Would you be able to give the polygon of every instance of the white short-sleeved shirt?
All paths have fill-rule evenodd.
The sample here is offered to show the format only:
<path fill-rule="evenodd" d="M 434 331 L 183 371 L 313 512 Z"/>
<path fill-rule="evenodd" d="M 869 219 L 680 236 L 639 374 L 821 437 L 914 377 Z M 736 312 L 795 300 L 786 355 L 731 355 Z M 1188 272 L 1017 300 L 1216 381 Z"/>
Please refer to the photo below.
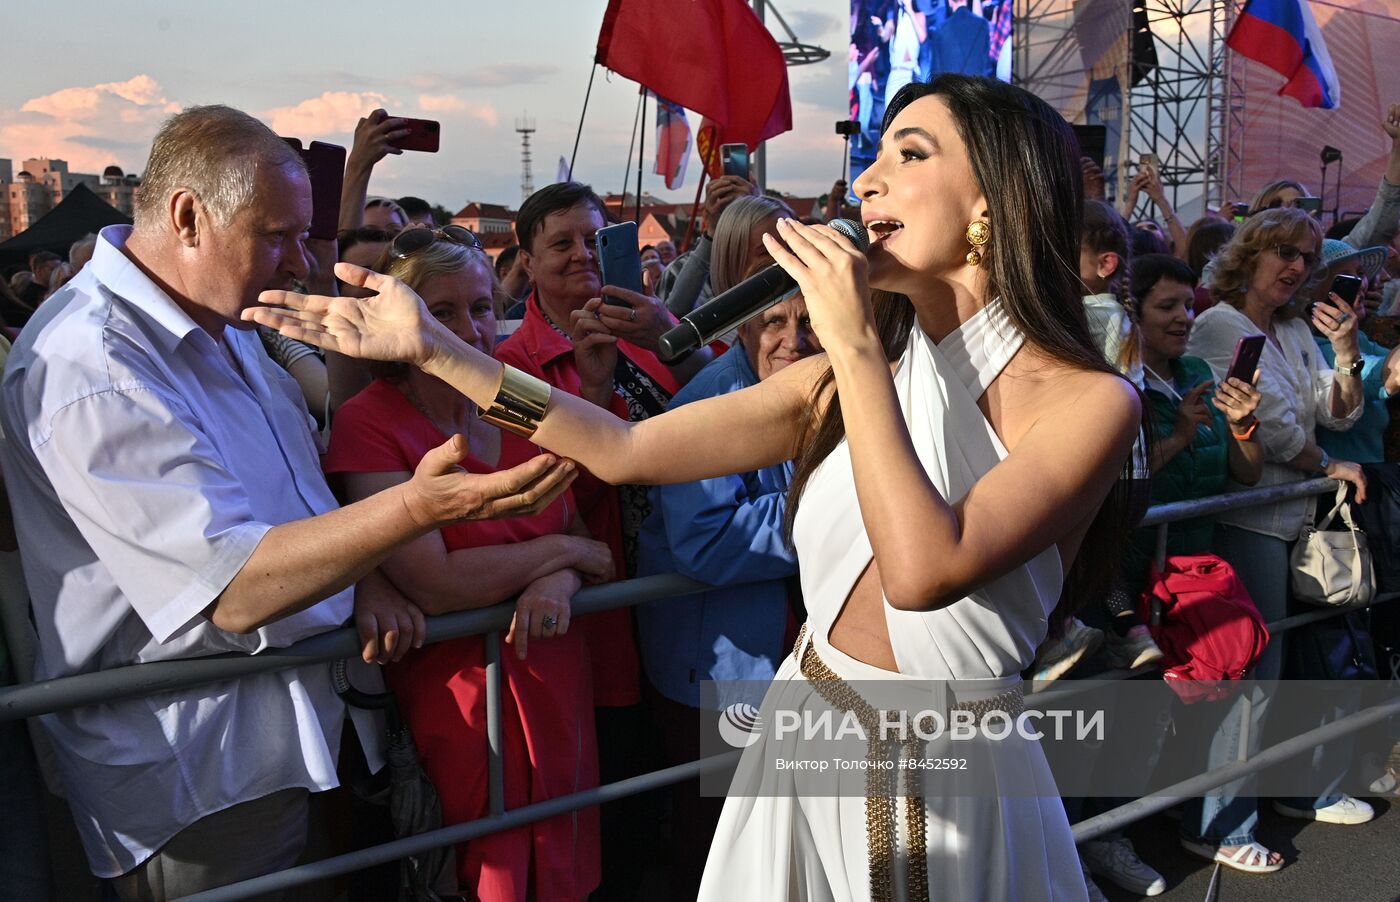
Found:
<path fill-rule="evenodd" d="M 323 479 L 304 403 L 294 380 L 269 360 L 255 332 L 226 328 L 222 348 L 122 253 L 130 226 L 102 229 L 91 263 L 32 317 L 11 352 L 0 393 L 4 472 L 15 516 L 39 644 L 35 679 L 54 678 L 143 662 L 279 647 L 344 624 L 352 610 L 352 591 L 344 590 L 306 610 L 244 636 L 219 630 L 201 613 L 234 578 L 271 526 L 325 513 L 338 506 Z M 40 718 L 53 741 L 78 828 L 95 875 L 107 877 L 130 871 L 189 823 L 234 804 L 294 786 L 316 791 L 336 786 L 336 758 L 345 711 L 322 665 L 250 676 L 243 679 L 62 712 Z"/>
<path fill-rule="evenodd" d="M 1259 421 L 1258 439 L 1265 456 L 1261 476 L 1254 488 L 1295 482 L 1307 475 L 1285 464 L 1301 452 L 1308 442 L 1315 442 L 1317 425 L 1337 431 L 1349 430 L 1362 414 L 1365 404 L 1359 404 L 1344 417 L 1334 417 L 1329 410 L 1335 374 L 1320 353 L 1304 318 L 1273 319 L 1277 343 L 1267 341 L 1259 362 L 1261 399 L 1255 414 Z M 1226 303 L 1217 303 L 1196 319 L 1188 340 L 1187 353 L 1207 361 L 1217 381 L 1225 376 L 1240 338 L 1262 333 L 1243 312 Z M 1291 542 L 1298 537 L 1309 513 L 1311 500 L 1300 498 L 1225 512 L 1217 516 L 1217 521 Z M 1231 482 L 1229 487 L 1232 491 L 1250 488 Z"/>

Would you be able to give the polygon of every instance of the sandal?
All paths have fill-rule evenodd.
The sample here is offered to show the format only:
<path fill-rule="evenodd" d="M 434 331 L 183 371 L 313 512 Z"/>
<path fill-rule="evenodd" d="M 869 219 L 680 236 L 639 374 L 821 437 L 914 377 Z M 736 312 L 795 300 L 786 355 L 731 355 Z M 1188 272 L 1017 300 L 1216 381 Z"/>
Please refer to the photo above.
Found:
<path fill-rule="evenodd" d="M 1271 851 L 1257 842 L 1252 842 L 1239 846 L 1234 853 L 1228 855 L 1219 847 L 1203 842 L 1194 842 L 1183 838 L 1179 840 L 1183 849 L 1202 858 L 1245 873 L 1256 874 L 1274 873 L 1283 867 L 1283 862 L 1269 863 Z"/>

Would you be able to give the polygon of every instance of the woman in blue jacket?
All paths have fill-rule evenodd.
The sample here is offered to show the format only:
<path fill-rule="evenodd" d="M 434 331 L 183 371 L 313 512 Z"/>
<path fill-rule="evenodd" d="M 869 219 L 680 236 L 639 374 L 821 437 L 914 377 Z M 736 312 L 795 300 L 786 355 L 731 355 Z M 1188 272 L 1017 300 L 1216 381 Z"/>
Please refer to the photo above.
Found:
<path fill-rule="evenodd" d="M 757 707 L 792 641 L 787 637 L 798 562 L 783 530 L 791 462 L 751 472 L 652 488 L 650 513 L 639 535 L 639 575 L 677 572 L 717 587 L 709 592 L 652 602 L 636 609 L 643 664 L 650 684 L 653 720 L 661 729 L 668 765 L 691 761 L 697 758 L 702 707 L 717 710 L 746 701 Z M 739 327 L 737 343 L 693 378 L 672 400 L 671 408 L 744 389 L 820 349 L 801 296 L 795 294 Z M 728 206 L 716 226 L 711 261 L 711 286 L 717 295 L 773 261 L 763 246 L 762 235 L 776 233 L 778 217 L 791 214 L 784 203 L 768 197 L 744 197 Z M 680 784 L 673 793 L 672 896 L 694 899 L 723 798 L 701 798 L 697 781 Z M 715 681 L 715 693 L 701 693 L 704 681 Z"/>

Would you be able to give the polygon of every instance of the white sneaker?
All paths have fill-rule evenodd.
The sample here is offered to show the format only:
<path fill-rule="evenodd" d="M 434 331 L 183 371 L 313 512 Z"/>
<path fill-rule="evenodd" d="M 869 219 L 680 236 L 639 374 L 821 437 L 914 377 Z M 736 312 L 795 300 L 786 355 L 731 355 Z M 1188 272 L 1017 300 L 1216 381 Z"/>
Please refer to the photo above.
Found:
<path fill-rule="evenodd" d="M 1081 860 L 1092 874 L 1105 878 L 1124 889 L 1142 896 L 1154 896 L 1163 893 L 1166 888 L 1166 880 L 1137 856 L 1130 840 L 1124 836 L 1116 839 L 1088 841 L 1079 845 Z"/>
<path fill-rule="evenodd" d="M 1076 618 L 1070 617 L 1061 636 L 1046 640 L 1037 651 L 1034 663 L 1033 692 L 1041 684 L 1061 678 L 1096 650 L 1103 641 L 1104 635 L 1102 631 L 1086 626 Z"/>
<path fill-rule="evenodd" d="M 1088 902 L 1110 902 L 1107 898 L 1097 886 L 1092 878 L 1090 871 L 1081 856 L 1081 869 L 1086 886 Z"/>
<path fill-rule="evenodd" d="M 1355 825 L 1368 822 L 1374 818 L 1374 810 L 1367 802 L 1345 795 L 1336 802 L 1323 808 L 1315 809 L 1299 809 L 1275 800 L 1273 807 L 1277 813 L 1289 817 L 1326 823 L 1346 825 Z"/>
<path fill-rule="evenodd" d="M 1111 631 L 1105 633 L 1102 655 L 1105 661 L 1110 667 L 1129 670 L 1159 662 L 1164 658 L 1164 654 L 1152 638 L 1147 626 L 1139 624 L 1129 629 L 1126 634 L 1120 637 Z"/>
<path fill-rule="evenodd" d="M 1397 788 L 1400 783 L 1397 779 L 1395 773 L 1387 768 L 1385 773 L 1369 784 L 1369 791 L 1374 794 L 1379 795 L 1395 795 Z"/>

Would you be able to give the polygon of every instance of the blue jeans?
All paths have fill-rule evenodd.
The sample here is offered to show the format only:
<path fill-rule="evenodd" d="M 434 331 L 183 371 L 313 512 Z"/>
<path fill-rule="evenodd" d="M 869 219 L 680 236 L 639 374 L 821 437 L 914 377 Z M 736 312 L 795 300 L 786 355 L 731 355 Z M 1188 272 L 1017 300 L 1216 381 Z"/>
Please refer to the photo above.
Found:
<path fill-rule="evenodd" d="M 1222 524 L 1217 530 L 1216 548 L 1221 557 L 1232 565 L 1266 623 L 1287 617 L 1289 556 L 1293 543 L 1277 538 Z M 1222 846 L 1236 846 L 1252 842 L 1258 819 L 1257 800 L 1251 793 L 1254 778 L 1246 777 L 1220 787 L 1204 798 L 1186 802 L 1180 828 L 1185 839 Z M 1210 740 L 1207 765 L 1212 770 L 1240 760 L 1246 715 L 1248 720 L 1247 755 L 1258 753 L 1270 702 L 1257 686 L 1248 696 L 1241 695 L 1220 706 L 1220 719 Z M 1327 793 L 1317 797 L 1281 798 L 1283 804 L 1303 809 L 1327 807 L 1342 798 L 1335 791 L 1340 785 L 1350 753 L 1350 743 L 1342 742 L 1316 749 L 1309 764 L 1317 772 L 1335 772 Z M 1266 682 L 1276 680 L 1283 674 L 1283 635 L 1272 637 L 1253 667 L 1253 678 Z"/>

